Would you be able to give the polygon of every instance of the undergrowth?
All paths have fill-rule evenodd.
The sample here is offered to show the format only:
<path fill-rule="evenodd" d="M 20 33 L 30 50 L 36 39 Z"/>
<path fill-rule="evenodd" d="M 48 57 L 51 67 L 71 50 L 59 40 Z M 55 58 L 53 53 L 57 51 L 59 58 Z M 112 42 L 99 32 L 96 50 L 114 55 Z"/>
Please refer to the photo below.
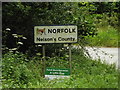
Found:
<path fill-rule="evenodd" d="M 119 37 L 117 29 L 114 28 L 110 26 L 107 27 L 100 27 L 102 28 L 99 27 L 98 31 L 98 35 L 97 35 L 93 37 L 86 37 L 86 41 L 87 40 L 89 45 L 94 46 L 107 47 L 118 47 L 119 46 L 118 43 L 118 35 Z"/>
<path fill-rule="evenodd" d="M 2 63 L 3 61 L 2 68 L 2 84 L 3 88 L 117 88 L 118 86 L 118 72 L 116 69 L 115 65 L 108 65 L 99 61 L 95 61 L 88 58 L 84 56 L 79 52 L 74 50 L 73 52 L 72 50 L 72 73 L 68 79 L 58 79 L 48 80 L 44 78 L 43 77 L 44 73 L 43 72 L 43 63 L 42 58 L 35 56 L 37 57 L 32 57 L 28 59 L 25 54 L 19 53 L 20 52 L 14 53 L 9 52 L 3 55 Z M 66 56 L 62 57 L 47 57 L 46 60 L 46 67 L 52 67 L 69 68 L 69 66 L 68 57 L 64 57 Z"/>

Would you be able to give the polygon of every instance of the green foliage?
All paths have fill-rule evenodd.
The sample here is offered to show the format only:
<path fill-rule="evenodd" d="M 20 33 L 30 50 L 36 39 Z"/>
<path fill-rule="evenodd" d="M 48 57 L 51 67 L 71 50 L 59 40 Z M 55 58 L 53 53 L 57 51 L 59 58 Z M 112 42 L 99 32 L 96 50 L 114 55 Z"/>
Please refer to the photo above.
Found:
<path fill-rule="evenodd" d="M 87 35 L 93 36 L 95 35 L 95 31 L 96 31 L 94 23 L 94 18 L 89 11 L 89 10 L 93 10 L 95 8 L 94 5 L 87 3 L 83 6 L 81 7 L 78 2 L 71 3 L 69 2 L 48 2 L 11 2 L 13 3 L 6 2 L 8 3 L 3 3 L 3 37 L 4 37 L 6 32 L 5 30 L 6 28 L 10 28 L 12 34 L 16 33 L 16 34 L 25 36 L 27 39 L 23 45 L 21 51 L 30 51 L 31 49 L 29 48 L 33 47 L 35 48 L 33 36 L 33 30 L 34 26 L 47 25 L 73 25 L 73 24 L 78 26 L 78 37 L 81 39 L 85 37 L 83 36 L 89 36 Z M 10 39 L 7 35 L 7 39 L 3 38 L 3 45 L 4 45 L 9 48 L 9 45 L 12 49 L 13 48 L 15 47 L 13 43 L 15 43 L 12 38 Z M 61 47 L 60 49 L 63 47 L 59 46 Z M 84 4 L 83 2 L 82 4 Z M 24 48 L 25 47 L 27 48 Z"/>
<path fill-rule="evenodd" d="M 15 43 L 16 43 L 14 39 L 11 36 L 11 39 L 8 32 L 7 34 L 5 28 L 10 28 L 12 34 L 16 33 L 16 34 L 25 36 L 27 39 L 19 51 L 26 52 L 26 51 L 31 54 L 33 54 L 29 52 L 33 52 L 31 48 L 36 48 L 33 41 L 34 41 L 33 36 L 33 30 L 34 26 L 45 25 L 69 25 L 67 24 L 74 25 L 72 24 L 77 25 L 78 29 L 78 40 L 82 43 L 83 43 L 82 40 L 86 36 L 92 36 L 96 35 L 96 28 L 99 28 L 110 25 L 116 28 L 120 25 L 118 23 L 119 11 L 119 2 L 73 2 L 75 3 L 71 2 L 15 2 L 9 3 L 11 2 L 7 2 L 2 4 L 3 8 L 2 12 L 3 16 L 3 35 L 3 45 L 4 45 L 9 48 L 14 48 L 16 47 Z M 62 47 L 61 44 L 60 47 Z M 49 47 L 48 50 L 49 52 Z"/>
<path fill-rule="evenodd" d="M 43 72 L 43 62 L 41 58 L 36 56 L 37 57 L 34 57 L 29 60 L 26 57 L 26 55 L 19 53 L 14 53 L 16 54 L 10 53 L 6 53 L 8 54 L 3 55 L 3 68 L 2 72 L 3 74 L 2 76 L 3 88 L 117 88 L 118 86 L 118 72 L 115 68 L 115 65 L 108 65 L 99 61 L 95 61 L 88 58 L 79 53 L 82 53 L 74 50 L 73 52 L 72 59 L 72 73 L 69 79 L 57 79 L 49 80 L 45 79 L 42 77 L 44 73 Z M 67 57 L 59 57 L 61 58 L 56 57 L 46 58 L 46 67 L 56 67 L 65 68 L 69 68 L 69 65 Z"/>
<path fill-rule="evenodd" d="M 111 16 L 109 16 L 109 15 L 105 13 L 101 14 L 96 14 L 94 15 L 96 19 L 95 18 L 96 27 L 99 28 L 109 26 L 111 26 L 115 28 L 118 28 L 119 24 L 118 23 L 118 13 L 116 13 L 112 11 L 111 14 Z"/>
<path fill-rule="evenodd" d="M 8 51 L 15 52 L 16 51 L 20 51 L 22 45 L 23 47 L 23 44 L 26 44 L 22 42 L 25 42 L 27 38 L 22 35 L 15 34 L 15 32 L 13 35 L 10 28 L 8 28 L 4 31 L 3 32 L 4 35 L 3 38 L 4 41 L 2 41 L 3 43 L 2 48 L 2 52 L 3 54 L 7 52 Z M 13 40 L 11 44 L 10 43 L 11 40 Z"/>
<path fill-rule="evenodd" d="M 32 72 L 28 69 L 26 65 L 27 65 L 28 60 L 26 56 L 22 54 L 17 52 L 18 53 L 12 54 L 14 53 L 8 53 L 3 56 L 2 63 L 2 67 L 3 65 L 2 70 L 2 77 L 4 81 L 3 82 L 3 87 L 7 87 L 11 88 L 12 86 L 12 88 L 23 87 L 20 85 L 24 84 L 25 86 L 29 83 L 28 82 L 32 81 L 33 77 L 31 79 Z"/>
<path fill-rule="evenodd" d="M 2 4 L 3 8 L 2 15 L 3 13 L 3 35 L 3 39 L 2 41 L 4 46 L 5 52 L 9 50 L 5 50 L 8 49 L 10 49 L 17 48 L 17 51 L 18 50 L 25 53 L 26 52 L 30 55 L 32 56 L 39 52 L 41 53 L 41 51 L 39 51 L 40 47 L 37 47 L 34 43 L 33 34 L 34 36 L 33 30 L 34 26 L 45 25 L 69 25 L 67 24 L 74 25 L 72 24 L 77 25 L 78 29 L 78 41 L 82 44 L 86 45 L 87 42 L 87 44 L 90 42 L 85 41 L 86 43 L 82 42 L 84 41 L 86 36 L 88 36 L 92 37 L 96 35 L 97 28 L 105 27 L 109 25 L 115 27 L 113 28 L 117 28 L 119 26 L 118 22 L 119 10 L 118 12 L 119 4 L 120 3 L 114 2 L 68 2 L 22 2 L 15 2 L 9 3 L 11 2 L 7 2 Z M 54 44 L 56 45 L 47 45 L 47 56 L 52 56 L 52 53 L 57 52 L 59 52 L 63 47 L 63 45 L 58 45 Z M 27 39 L 26 40 L 18 39 L 17 36 L 12 37 L 11 34 L 15 34 L 20 35 L 27 37 Z M 18 42 L 18 41 L 23 43 L 23 45 L 19 45 L 19 49 L 18 49 L 18 45 L 15 43 Z M 9 28 L 12 30 L 9 32 L 8 32 L 4 29 Z M 52 50 L 50 49 L 53 47 L 54 47 Z M 51 53 L 48 52 L 51 51 Z"/>
<path fill-rule="evenodd" d="M 87 41 L 89 45 L 93 46 L 97 46 L 110 47 L 119 47 L 118 40 L 119 40 L 118 37 L 119 36 L 118 33 L 117 29 L 116 29 L 112 27 L 101 27 L 103 28 L 99 28 L 98 31 L 98 35 L 94 37 L 86 37 L 86 41 Z"/>
<path fill-rule="evenodd" d="M 78 42 L 81 46 L 86 45 L 85 41 L 88 44 L 91 44 L 91 38 L 92 40 L 92 45 L 105 46 L 109 44 L 109 46 L 116 46 L 117 40 L 117 30 L 115 29 L 118 25 L 118 13 L 119 3 L 112 3 L 104 2 L 106 3 L 101 3 L 75 2 L 74 3 L 68 2 L 15 2 L 9 3 L 11 2 L 3 3 L 3 12 L 2 10 L 3 18 L 3 42 L 5 53 L 3 56 L 2 72 L 3 88 L 117 88 L 118 78 L 118 72 L 116 69 L 115 65 L 108 65 L 99 61 L 94 61 L 90 59 L 85 57 L 83 53 L 83 48 L 82 50 L 78 49 L 75 49 L 71 52 L 73 53 L 72 58 L 72 73 L 69 79 L 61 79 L 47 80 L 41 76 L 44 76 L 43 65 L 44 65 L 43 60 L 41 53 L 42 51 L 42 47 L 38 45 L 34 45 L 33 35 L 33 30 L 34 26 L 43 25 L 64 25 L 68 24 L 73 25 L 77 25 L 78 29 L 78 34 L 79 42 Z M 49 57 L 46 57 L 46 67 L 69 68 L 69 65 L 67 47 L 65 47 L 61 44 L 52 44 L 46 45 L 46 55 Z M 99 31 L 97 36 L 93 37 L 96 33 L 96 28 L 100 28 L 102 31 L 102 32 Z M 101 28 L 106 28 L 103 26 L 110 26 L 110 28 L 102 29 Z M 25 52 L 28 54 L 23 54 L 18 52 L 19 51 Z M 27 37 L 26 41 L 23 36 Z M 5 30 L 9 28 L 12 30 Z M 114 28 L 111 28 L 112 25 Z M 95 41 L 100 41 L 98 42 Z"/>

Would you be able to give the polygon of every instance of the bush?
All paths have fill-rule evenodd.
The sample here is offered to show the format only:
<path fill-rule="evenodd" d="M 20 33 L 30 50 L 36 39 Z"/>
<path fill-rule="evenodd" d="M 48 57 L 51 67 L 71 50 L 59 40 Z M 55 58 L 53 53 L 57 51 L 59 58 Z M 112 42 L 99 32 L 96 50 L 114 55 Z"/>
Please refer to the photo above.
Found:
<path fill-rule="evenodd" d="M 3 68 L 2 66 L 2 73 L 3 83 L 3 87 L 7 87 L 12 88 L 10 87 L 14 88 L 19 87 L 23 87 L 20 85 L 26 85 L 34 79 L 34 77 L 32 77 L 32 72 L 27 68 L 27 64 L 28 60 L 24 54 L 18 53 L 18 52 L 14 54 L 10 52 L 8 53 L 7 53 L 3 55 L 2 64 Z"/>

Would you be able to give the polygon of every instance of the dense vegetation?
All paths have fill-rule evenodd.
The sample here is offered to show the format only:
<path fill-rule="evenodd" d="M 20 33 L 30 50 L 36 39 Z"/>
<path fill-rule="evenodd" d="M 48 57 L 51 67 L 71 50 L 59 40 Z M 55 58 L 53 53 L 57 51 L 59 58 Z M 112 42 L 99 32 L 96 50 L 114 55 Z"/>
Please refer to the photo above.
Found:
<path fill-rule="evenodd" d="M 93 46 L 106 47 L 120 47 L 120 44 L 118 44 L 119 39 L 117 38 L 119 37 L 118 30 L 110 26 L 106 27 L 102 27 L 98 29 L 98 35 L 93 37 L 87 37 L 85 38 L 88 43 L 87 45 L 89 46 L 89 45 Z"/>
<path fill-rule="evenodd" d="M 73 49 L 72 52 L 73 53 L 72 58 L 72 72 L 71 77 L 67 79 L 53 80 L 47 80 L 42 76 L 44 75 L 43 70 L 43 66 L 42 49 L 41 45 L 35 45 L 33 38 L 34 34 L 33 32 L 34 26 L 45 25 L 77 25 L 78 29 L 78 41 L 77 45 L 80 45 L 83 49 L 83 47 L 88 45 L 97 46 L 112 46 L 117 47 L 118 37 L 117 32 L 119 32 L 119 16 L 120 2 L 76 2 L 75 3 L 71 2 L 28 2 L 15 2 L 11 3 L 7 2 L 3 4 L 3 8 L 2 12 L 3 16 L 2 23 L 3 28 L 2 29 L 2 49 L 3 53 L 2 64 L 2 79 L 3 88 L 118 88 L 118 72 L 115 65 L 108 65 L 99 61 L 92 60 L 84 55 L 84 50 L 79 48 L 80 49 Z M 68 53 L 68 48 L 61 44 L 50 44 L 46 46 L 46 67 L 52 67 L 69 68 Z"/>
<path fill-rule="evenodd" d="M 52 80 L 48 80 L 43 78 L 43 74 L 42 69 L 43 65 L 42 61 L 40 57 L 34 57 L 30 59 L 27 59 L 25 55 L 17 52 L 18 53 L 12 54 L 14 53 L 6 53 L 3 57 L 3 71 L 2 75 L 3 81 L 3 88 L 118 88 L 118 73 L 114 65 L 108 65 L 104 63 L 103 64 L 99 61 L 94 61 L 82 55 L 81 52 L 74 50 L 73 49 L 72 62 L 72 73 L 70 78 L 66 79 L 62 79 L 56 80 L 58 79 Z M 47 67 L 58 67 L 59 65 L 59 68 L 69 68 L 68 59 L 67 57 L 59 57 L 55 56 L 57 57 L 49 58 L 47 59 L 46 64 Z"/>

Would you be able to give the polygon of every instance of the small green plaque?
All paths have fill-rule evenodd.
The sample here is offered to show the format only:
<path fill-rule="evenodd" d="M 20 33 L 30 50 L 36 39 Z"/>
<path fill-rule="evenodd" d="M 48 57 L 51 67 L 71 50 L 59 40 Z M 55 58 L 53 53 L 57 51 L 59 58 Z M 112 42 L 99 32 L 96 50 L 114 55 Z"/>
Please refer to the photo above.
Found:
<path fill-rule="evenodd" d="M 69 76 L 70 74 L 70 69 L 66 69 L 56 68 L 46 68 L 45 73 L 45 75 L 56 75 Z"/>

